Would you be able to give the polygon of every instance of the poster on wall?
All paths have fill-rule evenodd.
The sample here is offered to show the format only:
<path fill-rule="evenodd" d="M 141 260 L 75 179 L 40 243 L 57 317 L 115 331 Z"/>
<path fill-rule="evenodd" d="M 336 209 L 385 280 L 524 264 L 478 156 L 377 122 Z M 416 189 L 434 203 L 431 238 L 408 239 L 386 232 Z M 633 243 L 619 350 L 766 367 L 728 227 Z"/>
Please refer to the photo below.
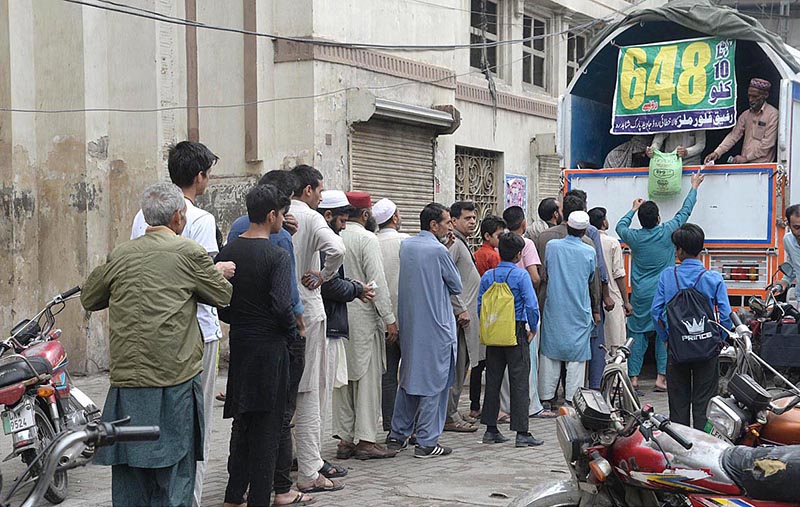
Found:
<path fill-rule="evenodd" d="M 734 63 L 736 46 L 734 40 L 715 38 L 703 38 L 672 42 L 622 47 L 619 52 L 617 78 L 611 129 L 611 134 L 647 134 L 699 130 L 726 129 L 734 126 L 737 118 L 736 109 L 737 92 Z"/>
<path fill-rule="evenodd" d="M 522 175 L 506 174 L 505 177 L 505 187 L 504 191 L 505 199 L 505 204 L 504 209 L 513 206 L 520 206 L 523 210 L 527 210 L 527 177 Z"/>

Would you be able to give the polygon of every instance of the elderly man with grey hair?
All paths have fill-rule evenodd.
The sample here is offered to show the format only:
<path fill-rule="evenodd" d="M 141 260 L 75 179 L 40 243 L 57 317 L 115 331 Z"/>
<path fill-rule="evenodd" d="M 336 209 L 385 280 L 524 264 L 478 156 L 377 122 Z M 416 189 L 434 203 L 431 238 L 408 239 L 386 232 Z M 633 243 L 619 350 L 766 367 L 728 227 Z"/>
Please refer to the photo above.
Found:
<path fill-rule="evenodd" d="M 196 316 L 198 302 L 218 306 L 228 305 L 232 294 L 232 287 L 222 274 L 224 266 L 215 266 L 206 251 L 196 242 L 180 236 L 186 222 L 186 204 L 180 189 L 172 183 L 158 183 L 145 189 L 141 209 L 149 226 L 144 236 L 120 245 L 109 255 L 107 263 L 96 268 L 83 286 L 81 301 L 87 311 L 109 310 L 110 346 L 110 387 L 103 412 L 103 420 L 111 421 L 130 416 L 134 425 L 158 425 L 162 434 L 158 441 L 129 445 L 124 443 L 97 450 L 95 463 L 112 466 L 112 501 L 116 506 L 153 505 L 187 506 L 192 504 L 196 464 L 203 459 L 203 402 L 200 376 L 202 368 L 203 342 Z"/>

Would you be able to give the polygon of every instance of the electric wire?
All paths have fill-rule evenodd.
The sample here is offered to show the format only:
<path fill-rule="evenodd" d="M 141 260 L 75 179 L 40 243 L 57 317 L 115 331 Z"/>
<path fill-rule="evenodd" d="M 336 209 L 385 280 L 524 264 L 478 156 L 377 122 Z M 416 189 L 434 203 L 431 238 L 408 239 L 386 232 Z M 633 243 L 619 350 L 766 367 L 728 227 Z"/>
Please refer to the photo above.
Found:
<path fill-rule="evenodd" d="M 152 113 L 196 109 L 201 110 L 228 109 L 245 107 L 255 105 L 298 100 L 313 99 L 336 95 L 352 90 L 365 89 L 375 91 L 398 88 L 405 86 L 435 84 L 439 82 L 475 74 L 482 75 L 482 70 L 474 68 L 470 71 L 458 74 L 449 74 L 441 78 L 426 80 L 406 80 L 402 82 L 389 85 L 364 87 L 356 86 L 350 86 L 330 91 L 315 94 L 287 97 L 276 97 L 245 102 L 226 104 L 214 104 L 184 105 L 165 106 L 153 108 L 131 108 L 109 107 L 83 108 L 37 109 L 19 108 L 0 108 L 0 112 L 55 114 L 104 112 L 111 113 Z M 523 54 L 522 58 L 517 58 L 508 62 L 487 67 L 490 71 L 495 72 L 501 68 L 513 65 L 527 58 L 529 54 Z M 598 24 L 601 20 L 595 20 L 587 25 Z"/>
<path fill-rule="evenodd" d="M 153 14 L 154 11 L 141 12 L 145 9 L 131 10 L 130 6 L 121 2 L 105 5 L 100 5 L 81 0 L 60 0 L 64 2 L 128 15 L 172 24 L 240 34 L 312 45 L 356 49 L 380 49 L 402 51 L 449 51 L 461 49 L 478 49 L 513 45 L 563 34 L 582 27 L 596 24 L 609 20 L 605 18 L 599 18 L 587 23 L 556 32 L 532 36 L 527 38 L 494 41 L 485 43 L 437 45 L 403 45 L 393 44 L 340 42 L 300 37 L 287 36 L 207 24 L 181 18 L 159 14 Z"/>

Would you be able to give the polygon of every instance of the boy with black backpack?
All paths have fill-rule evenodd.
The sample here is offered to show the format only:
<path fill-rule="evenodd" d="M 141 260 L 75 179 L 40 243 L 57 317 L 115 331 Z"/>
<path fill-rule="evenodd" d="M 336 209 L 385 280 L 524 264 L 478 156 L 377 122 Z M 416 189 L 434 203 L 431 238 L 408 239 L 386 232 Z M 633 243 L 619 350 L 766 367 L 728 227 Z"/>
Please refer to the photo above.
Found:
<path fill-rule="evenodd" d="M 530 402 L 529 379 L 531 365 L 529 347 L 537 327 L 539 316 L 538 302 L 528 272 L 515 264 L 520 260 L 525 243 L 521 236 L 511 233 L 505 233 L 500 236 L 498 247 L 501 261 L 497 267 L 486 272 L 481 279 L 478 296 L 478 310 L 480 317 L 480 340 L 486 347 L 486 388 L 481 422 L 488 427 L 482 439 L 484 444 L 502 443 L 508 440 L 496 429 L 500 405 L 500 390 L 506 366 L 508 370 L 510 388 L 511 422 L 510 429 L 517 432 L 515 447 L 539 446 L 544 442 L 529 433 L 528 407 Z"/>
<path fill-rule="evenodd" d="M 674 422 L 689 426 L 691 413 L 694 428 L 703 430 L 706 423 L 706 411 L 708 402 L 717 393 L 719 374 L 718 355 L 724 339 L 715 320 L 730 330 L 732 323 L 729 316 L 731 312 L 726 285 L 720 273 L 713 271 L 707 271 L 698 257 L 704 245 L 704 232 L 698 225 L 687 223 L 675 230 L 671 238 L 676 248 L 676 257 L 681 262 L 678 266 L 665 270 L 660 276 L 651 311 L 658 337 L 666 342 L 668 351 L 667 378 L 670 418 Z"/>

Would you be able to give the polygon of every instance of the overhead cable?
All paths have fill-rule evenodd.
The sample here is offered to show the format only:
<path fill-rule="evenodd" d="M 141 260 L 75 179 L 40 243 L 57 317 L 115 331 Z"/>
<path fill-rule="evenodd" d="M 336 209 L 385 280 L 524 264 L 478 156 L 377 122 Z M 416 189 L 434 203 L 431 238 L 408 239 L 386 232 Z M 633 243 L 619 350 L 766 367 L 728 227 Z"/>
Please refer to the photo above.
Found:
<path fill-rule="evenodd" d="M 379 49 L 401 51 L 450 51 L 460 49 L 477 49 L 519 44 L 564 34 L 576 29 L 593 26 L 607 20 L 605 19 L 596 19 L 586 23 L 560 31 L 537 35 L 522 39 L 502 40 L 483 43 L 438 45 L 403 45 L 393 44 L 340 42 L 300 37 L 286 36 L 208 24 L 161 14 L 154 14 L 153 11 L 143 12 L 143 9 L 134 8 L 118 1 L 113 4 L 101 5 L 82 0 L 61 0 L 68 3 L 114 12 L 161 22 L 179 25 L 240 34 L 312 45 L 356 49 Z"/>

